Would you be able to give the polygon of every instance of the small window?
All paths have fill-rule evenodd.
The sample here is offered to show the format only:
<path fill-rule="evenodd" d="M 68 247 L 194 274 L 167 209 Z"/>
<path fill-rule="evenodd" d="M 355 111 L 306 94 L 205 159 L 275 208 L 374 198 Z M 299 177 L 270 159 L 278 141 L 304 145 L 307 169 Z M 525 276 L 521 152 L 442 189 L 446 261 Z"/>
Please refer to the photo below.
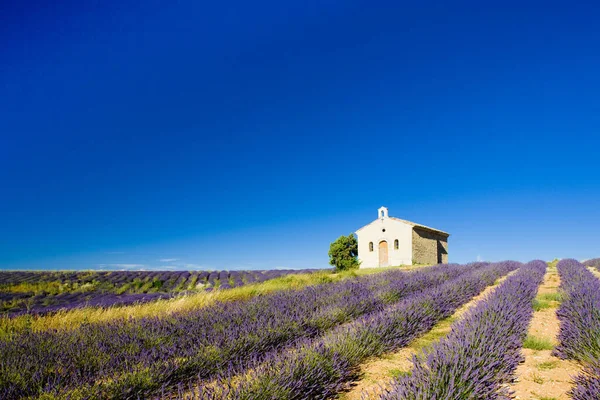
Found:
<path fill-rule="evenodd" d="M 394 242 L 394 249 L 397 250 L 399 249 L 399 241 L 397 238 Z"/>
<path fill-rule="evenodd" d="M 373 242 L 369 242 L 369 251 L 372 252 L 373 250 Z"/>
<path fill-rule="evenodd" d="M 384 229 L 383 227 L 382 232 L 384 232 L 385 234 L 386 230 L 385 227 Z"/>

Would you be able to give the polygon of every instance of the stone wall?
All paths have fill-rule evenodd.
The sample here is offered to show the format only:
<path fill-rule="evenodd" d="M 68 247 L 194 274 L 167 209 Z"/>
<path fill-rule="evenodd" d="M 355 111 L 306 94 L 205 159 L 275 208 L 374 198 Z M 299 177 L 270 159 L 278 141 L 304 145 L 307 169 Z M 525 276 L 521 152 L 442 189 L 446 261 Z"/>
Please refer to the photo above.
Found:
<path fill-rule="evenodd" d="M 413 263 L 418 264 L 429 264 L 448 263 L 448 236 L 415 226 L 412 233 L 412 253 Z"/>

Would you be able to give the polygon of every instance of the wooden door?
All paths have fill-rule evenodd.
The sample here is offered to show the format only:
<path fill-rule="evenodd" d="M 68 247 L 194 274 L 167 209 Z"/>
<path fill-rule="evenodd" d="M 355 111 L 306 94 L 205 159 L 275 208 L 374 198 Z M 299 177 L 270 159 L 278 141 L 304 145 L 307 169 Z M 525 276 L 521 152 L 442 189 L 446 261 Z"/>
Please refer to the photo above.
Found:
<path fill-rule="evenodd" d="M 388 243 L 385 241 L 381 241 L 379 244 L 379 265 L 380 267 L 384 267 L 388 266 Z"/>

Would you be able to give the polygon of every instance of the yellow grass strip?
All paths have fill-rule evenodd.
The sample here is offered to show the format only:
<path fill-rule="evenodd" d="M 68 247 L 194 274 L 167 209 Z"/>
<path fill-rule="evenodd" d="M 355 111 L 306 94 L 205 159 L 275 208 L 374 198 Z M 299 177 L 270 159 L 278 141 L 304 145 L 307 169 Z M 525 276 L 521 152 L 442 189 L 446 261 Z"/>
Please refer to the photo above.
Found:
<path fill-rule="evenodd" d="M 281 290 L 298 289 L 311 285 L 337 281 L 353 277 L 373 274 L 400 268 L 407 270 L 417 269 L 424 266 L 402 266 L 396 267 L 365 269 L 341 272 L 323 271 L 301 274 L 292 274 L 255 284 L 250 284 L 237 288 L 196 293 L 166 300 L 159 300 L 147 303 L 116 307 L 102 308 L 95 308 L 89 307 L 58 312 L 53 314 L 38 316 L 27 315 L 11 318 L 5 316 L 0 318 L 0 337 L 8 337 L 13 333 L 26 330 L 41 331 L 54 329 L 61 330 L 75 329 L 85 323 L 100 323 L 119 319 L 138 318 L 150 316 L 156 316 L 161 317 L 180 312 L 185 312 L 204 307 L 218 301 L 226 301 L 247 299 L 257 295 L 265 294 Z"/>

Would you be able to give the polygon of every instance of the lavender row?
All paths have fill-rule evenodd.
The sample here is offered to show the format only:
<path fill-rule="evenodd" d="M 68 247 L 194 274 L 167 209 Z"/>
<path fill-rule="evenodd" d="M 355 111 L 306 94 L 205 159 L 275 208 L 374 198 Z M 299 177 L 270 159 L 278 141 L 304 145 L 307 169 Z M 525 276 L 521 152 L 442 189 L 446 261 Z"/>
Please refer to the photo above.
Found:
<path fill-rule="evenodd" d="M 468 266 L 447 265 L 414 272 L 392 271 L 359 278 L 259 296 L 249 300 L 218 303 L 202 309 L 168 318 L 146 318 L 135 320 L 86 325 L 74 331 L 56 332 L 21 333 L 9 340 L 0 341 L 0 396 L 15 398 L 26 396 L 78 394 L 84 397 L 107 398 L 127 398 L 134 397 L 191 377 L 208 378 L 229 370 L 242 368 L 245 363 L 255 360 L 263 354 L 300 338 L 316 336 L 336 325 L 353 319 L 366 313 L 378 311 L 408 295 L 441 283 L 482 265 Z"/>
<path fill-rule="evenodd" d="M 41 282 L 59 282 L 63 284 L 101 282 L 118 283 L 124 283 L 138 279 L 142 281 L 152 280 L 156 278 L 165 282 L 171 281 L 171 284 L 182 277 L 189 277 L 194 274 L 199 276 L 199 280 L 210 281 L 236 279 L 244 280 L 261 279 L 265 277 L 269 279 L 292 273 L 298 273 L 313 272 L 317 270 L 311 269 L 296 270 L 288 269 L 283 269 L 279 270 L 233 271 L 198 271 L 194 272 L 186 271 L 71 271 L 0 271 L 0 285 L 13 285 L 25 283 L 33 284 Z"/>
<path fill-rule="evenodd" d="M 286 351 L 272 354 L 259 366 L 242 376 L 223 377 L 219 382 L 193 388 L 181 388 L 177 398 L 228 399 L 319 399 L 332 397 L 347 387 L 349 382 L 357 378 L 359 364 L 369 357 L 376 356 L 404 346 L 421 334 L 429 330 L 440 320 L 451 315 L 454 311 L 500 277 L 517 268 L 520 264 L 513 262 L 505 262 L 477 268 L 467 273 L 451 279 L 438 286 L 433 286 L 411 295 L 394 305 L 339 327 L 316 340 L 304 340 Z"/>
<path fill-rule="evenodd" d="M 589 266 L 597 269 L 600 270 L 600 258 L 594 258 L 596 259 L 592 259 L 584 261 L 583 263 L 585 266 Z"/>
<path fill-rule="evenodd" d="M 273 270 L 271 271 L 198 271 L 194 272 L 182 271 L 127 271 L 85 272 L 30 272 L 24 271 L 0 272 L 0 313 L 15 316 L 26 313 L 39 314 L 88 306 L 111 306 L 131 304 L 135 302 L 143 302 L 172 297 L 176 294 L 199 290 L 227 289 L 251 283 L 258 283 L 292 273 L 305 273 L 317 270 Z"/>
<path fill-rule="evenodd" d="M 560 324 L 560 328 L 558 338 L 560 343 L 555 349 L 554 354 L 559 357 L 567 359 L 572 359 L 582 362 L 585 366 L 583 372 L 574 379 L 574 385 L 571 391 L 571 397 L 578 400 L 585 399 L 600 398 L 600 281 L 578 261 L 571 259 L 560 260 L 557 267 L 561 280 L 560 288 L 563 295 L 563 299 L 557 313 Z"/>
<path fill-rule="evenodd" d="M 559 338 L 559 344 L 556 348 L 554 354 L 562 359 L 572 359 L 585 362 L 592 358 L 600 356 L 600 281 L 590 271 L 577 261 L 572 259 L 565 259 L 556 264 L 561 280 L 560 288 L 563 295 L 563 299 L 557 312 L 557 316 L 560 322 Z"/>
<path fill-rule="evenodd" d="M 392 386 L 381 398 L 386 400 L 399 399 L 413 400 L 442 399 L 494 399 L 503 398 L 509 394 L 504 384 L 512 380 L 513 374 L 522 357 L 520 350 L 533 312 L 532 303 L 546 268 L 544 261 L 532 261 L 524 266 L 472 309 L 466 316 L 453 326 L 451 333 L 426 352 L 413 359 L 412 374 L 397 379 Z"/>
<path fill-rule="evenodd" d="M 589 361 L 591 362 L 586 363 L 583 369 L 573 380 L 573 386 L 569 393 L 570 397 L 575 400 L 581 400 L 600 399 L 600 359 L 596 358 Z"/>
<path fill-rule="evenodd" d="M 105 293 L 91 295 L 89 294 L 73 293 L 62 297 L 60 301 L 53 301 L 52 297 L 47 298 L 42 304 L 34 305 L 28 309 L 30 303 L 25 301 L 25 310 L 15 311 L 10 314 L 10 318 L 22 315 L 29 314 L 38 316 L 57 312 L 90 307 L 106 308 L 111 307 L 118 307 L 130 305 L 147 303 L 163 299 L 169 299 L 181 295 L 174 293 L 149 293 L 127 294 L 118 295 L 111 293 Z M 39 296 L 32 299 L 33 301 L 40 300 Z"/>

